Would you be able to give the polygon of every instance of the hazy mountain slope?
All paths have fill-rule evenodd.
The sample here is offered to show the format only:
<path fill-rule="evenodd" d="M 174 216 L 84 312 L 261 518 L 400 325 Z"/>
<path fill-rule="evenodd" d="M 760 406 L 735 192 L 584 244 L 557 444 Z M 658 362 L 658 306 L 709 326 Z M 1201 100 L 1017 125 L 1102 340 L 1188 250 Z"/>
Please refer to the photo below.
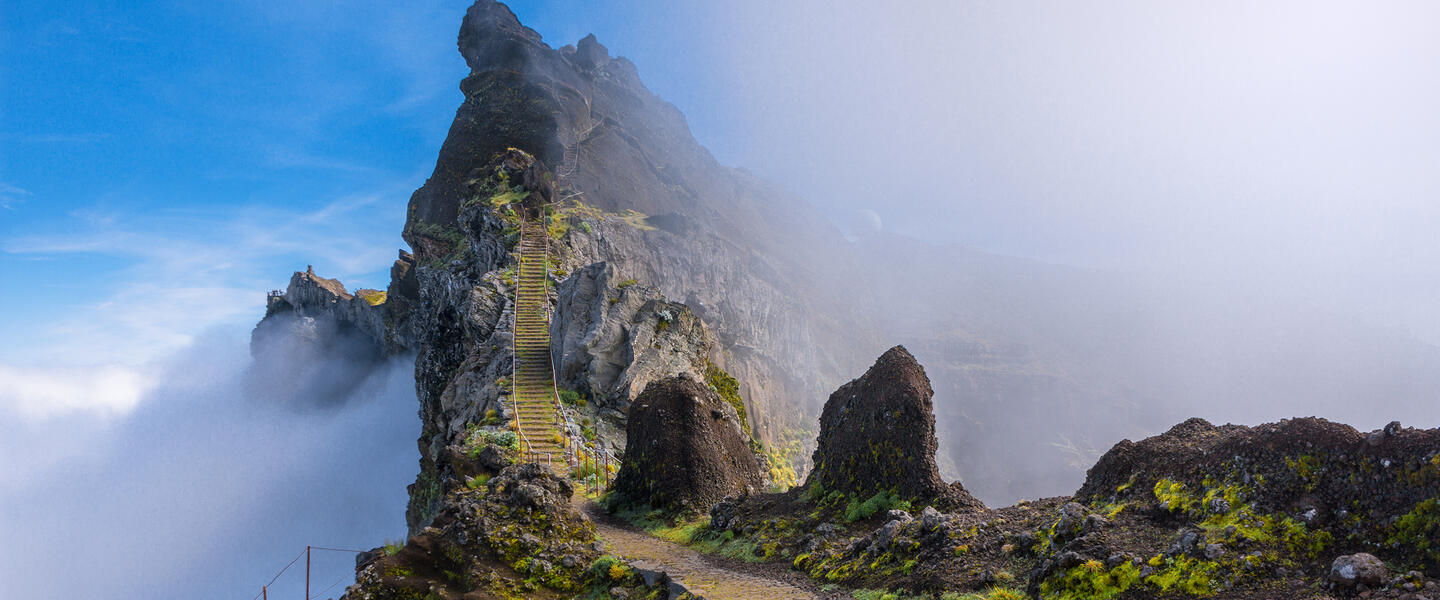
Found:
<path fill-rule="evenodd" d="M 1383 398 L 1394 406 L 1417 406 L 1440 390 L 1440 350 L 1279 299 L 1264 301 L 1175 281 L 1044 264 L 878 233 L 848 242 L 823 214 L 783 186 L 719 164 L 692 136 L 681 112 L 646 89 L 634 64 L 610 54 L 592 35 L 573 45 L 553 49 L 498 2 L 480 0 L 466 14 L 457 45 L 472 73 L 460 84 L 465 97 L 437 158 L 434 173 L 411 198 L 404 235 L 416 254 L 397 261 L 385 315 L 395 342 L 418 351 L 417 386 L 425 429 L 420 444 L 429 461 L 439 453 L 442 405 L 489 402 L 451 384 L 468 368 L 499 369 L 485 354 L 507 308 L 497 273 L 511 261 L 503 227 L 473 209 L 496 156 L 512 146 L 536 156 L 553 174 L 559 208 L 555 245 L 560 278 L 604 261 L 619 281 L 632 279 L 690 307 L 717 336 L 722 366 L 738 378 L 756 436 L 774 446 L 789 438 L 809 444 L 823 398 L 885 348 L 903 342 L 931 369 L 943 466 L 990 503 L 1067 491 L 1080 482 L 1084 467 L 1116 439 L 1150 433 L 1194 412 L 1213 418 L 1272 418 L 1305 411 L 1355 421 L 1360 398 Z M 809 450 L 791 456 L 803 468 Z M 559 382 L 584 391 L 582 380 Z"/>

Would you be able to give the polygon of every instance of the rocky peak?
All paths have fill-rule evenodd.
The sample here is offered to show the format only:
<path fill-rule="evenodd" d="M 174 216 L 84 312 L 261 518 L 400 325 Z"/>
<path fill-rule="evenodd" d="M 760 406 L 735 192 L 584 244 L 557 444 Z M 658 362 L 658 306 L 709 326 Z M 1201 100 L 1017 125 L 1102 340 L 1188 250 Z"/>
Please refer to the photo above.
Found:
<path fill-rule="evenodd" d="M 300 306 L 320 306 L 344 300 L 349 300 L 354 297 L 339 280 L 320 277 L 314 273 L 313 266 L 307 265 L 307 271 L 294 273 L 287 288 L 286 297 L 291 303 Z"/>
<path fill-rule="evenodd" d="M 574 48 L 562 48 L 562 54 L 572 55 L 572 61 L 583 70 L 593 70 L 604 66 L 609 63 L 611 59 L 607 48 L 598 42 L 596 36 L 592 33 L 581 39 Z M 567 51 L 572 49 L 573 55 Z"/>
<path fill-rule="evenodd" d="M 521 24 L 514 14 L 506 5 L 490 0 L 479 0 L 468 9 L 458 37 L 458 49 L 473 72 L 491 68 L 509 68 L 518 70 L 528 66 L 534 53 L 546 48 L 539 33 Z"/>

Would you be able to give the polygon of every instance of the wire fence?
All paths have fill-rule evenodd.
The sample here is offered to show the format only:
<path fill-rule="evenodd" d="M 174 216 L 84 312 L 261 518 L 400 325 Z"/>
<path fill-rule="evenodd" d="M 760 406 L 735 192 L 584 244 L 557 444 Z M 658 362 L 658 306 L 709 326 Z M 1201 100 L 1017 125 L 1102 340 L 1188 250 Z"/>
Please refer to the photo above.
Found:
<path fill-rule="evenodd" d="M 270 589 L 285 573 L 299 562 L 301 558 L 305 558 L 305 600 L 315 600 L 344 581 L 346 577 L 342 577 L 314 595 L 311 594 L 311 560 L 313 551 L 319 551 L 358 554 L 366 553 L 371 551 L 315 546 L 307 546 L 298 555 L 283 567 L 266 583 L 252 600 L 269 600 Z"/>

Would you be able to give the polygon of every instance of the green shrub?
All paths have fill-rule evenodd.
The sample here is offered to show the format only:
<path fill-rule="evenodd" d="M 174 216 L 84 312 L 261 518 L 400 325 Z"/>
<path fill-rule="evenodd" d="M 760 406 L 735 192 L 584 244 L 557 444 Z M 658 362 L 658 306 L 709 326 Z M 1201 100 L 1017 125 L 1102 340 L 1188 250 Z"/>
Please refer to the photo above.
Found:
<path fill-rule="evenodd" d="M 517 452 L 520 448 L 519 436 L 514 431 L 500 431 L 475 429 L 471 433 L 469 440 L 469 454 L 471 458 L 476 458 L 486 445 L 493 444 Z"/>
<path fill-rule="evenodd" d="M 580 392 L 573 390 L 560 390 L 558 394 L 561 402 L 569 406 L 576 407 L 582 407 L 586 405 L 586 400 Z"/>
<path fill-rule="evenodd" d="M 853 522 L 867 519 L 877 514 L 893 509 L 910 510 L 910 502 L 900 499 L 893 491 L 886 490 L 878 492 L 863 502 L 853 497 L 846 506 L 844 518 L 845 522 Z"/>
<path fill-rule="evenodd" d="M 622 289 L 633 286 L 638 284 L 638 280 L 631 278 L 633 279 L 627 279 L 620 282 L 616 285 L 617 289 Z"/>
<path fill-rule="evenodd" d="M 615 556 L 606 554 L 596 559 L 587 570 L 590 576 L 599 581 L 606 581 L 618 583 L 626 581 L 633 572 L 627 563 Z"/>

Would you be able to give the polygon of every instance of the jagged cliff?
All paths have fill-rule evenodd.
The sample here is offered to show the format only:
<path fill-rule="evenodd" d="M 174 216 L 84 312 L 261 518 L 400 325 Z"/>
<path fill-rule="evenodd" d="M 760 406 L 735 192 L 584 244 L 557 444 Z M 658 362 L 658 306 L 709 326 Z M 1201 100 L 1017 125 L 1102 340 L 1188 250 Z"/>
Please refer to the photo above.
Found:
<path fill-rule="evenodd" d="M 603 444 L 622 448 L 624 411 L 649 381 L 685 372 L 702 381 L 710 365 L 735 376 L 750 431 L 771 444 L 813 410 L 805 405 L 839 376 L 840 328 L 816 326 L 846 312 L 812 285 L 813 271 L 790 247 L 820 248 L 844 244 L 838 233 L 801 202 L 742 172 L 721 166 L 693 139 L 681 113 L 646 89 L 630 61 L 613 57 L 591 36 L 570 47 L 550 48 L 501 4 L 482 0 L 470 8 L 460 29 L 459 48 L 472 73 L 460 84 L 465 95 L 431 176 L 411 199 L 403 237 L 416 250 L 412 261 L 398 260 L 389 302 L 399 302 L 390 319 L 418 352 L 416 371 L 422 421 L 422 473 L 413 494 L 411 525 L 422 525 L 437 508 L 432 500 L 448 487 L 442 449 L 458 443 L 491 411 L 505 418 L 502 379 L 509 368 L 509 291 L 505 273 L 512 265 L 513 228 L 500 208 L 507 194 L 533 195 L 548 207 L 554 282 L 553 351 L 560 387 L 578 392 Z"/>

